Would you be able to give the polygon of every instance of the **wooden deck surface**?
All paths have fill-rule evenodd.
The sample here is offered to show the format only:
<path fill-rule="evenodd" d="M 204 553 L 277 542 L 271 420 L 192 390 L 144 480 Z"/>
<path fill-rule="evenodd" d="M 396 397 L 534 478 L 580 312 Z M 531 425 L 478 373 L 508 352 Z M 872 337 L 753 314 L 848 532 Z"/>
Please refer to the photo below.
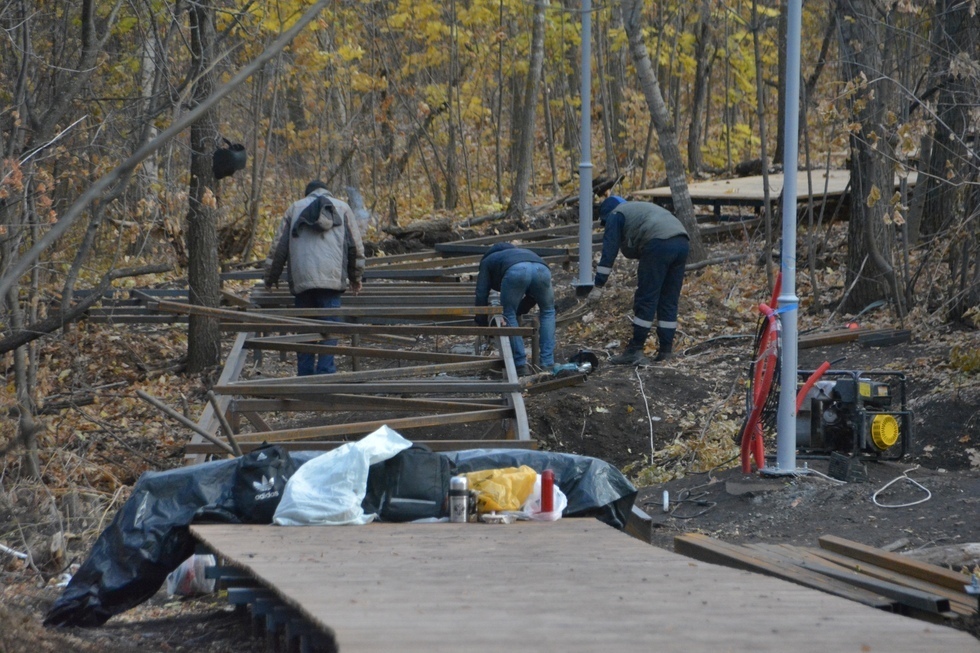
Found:
<path fill-rule="evenodd" d="M 696 203 L 722 203 L 726 200 L 742 204 L 762 203 L 765 199 L 763 177 L 759 175 L 732 179 L 691 183 L 688 187 L 692 200 Z M 812 194 L 815 199 L 840 196 L 846 190 L 851 176 L 848 170 L 804 170 L 797 173 L 797 192 L 799 201 L 803 201 L 810 195 L 808 174 L 813 186 Z M 636 198 L 654 200 L 671 198 L 670 187 L 660 187 L 655 189 L 640 190 L 633 193 Z M 784 174 L 769 174 L 770 201 L 776 201 L 783 189 Z M 912 172 L 908 176 L 908 182 L 911 187 L 916 182 L 916 173 Z M 899 180 L 896 176 L 896 187 Z"/>
<path fill-rule="evenodd" d="M 699 562 L 644 543 L 593 519 L 564 519 L 554 523 L 480 524 L 376 524 L 341 527 L 291 527 L 230 525 L 195 525 L 190 528 L 196 537 L 235 566 L 246 569 L 317 626 L 333 628 L 342 653 L 534 652 L 589 653 L 708 653 L 731 652 L 858 653 L 864 651 L 978 653 L 980 642 L 964 632 L 866 607 L 850 601 L 763 576 Z"/>

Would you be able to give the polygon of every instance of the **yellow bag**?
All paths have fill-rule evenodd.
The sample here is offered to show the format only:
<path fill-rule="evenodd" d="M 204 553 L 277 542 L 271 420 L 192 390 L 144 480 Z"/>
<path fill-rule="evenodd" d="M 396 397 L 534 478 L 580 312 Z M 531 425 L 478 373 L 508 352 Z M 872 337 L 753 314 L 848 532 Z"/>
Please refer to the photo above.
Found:
<path fill-rule="evenodd" d="M 464 474 L 467 478 L 470 489 L 477 492 L 477 512 L 482 513 L 493 511 L 518 511 L 533 491 L 537 476 L 536 471 L 528 466 L 523 465 L 518 468 L 511 467 L 507 468 L 485 470 Z"/>

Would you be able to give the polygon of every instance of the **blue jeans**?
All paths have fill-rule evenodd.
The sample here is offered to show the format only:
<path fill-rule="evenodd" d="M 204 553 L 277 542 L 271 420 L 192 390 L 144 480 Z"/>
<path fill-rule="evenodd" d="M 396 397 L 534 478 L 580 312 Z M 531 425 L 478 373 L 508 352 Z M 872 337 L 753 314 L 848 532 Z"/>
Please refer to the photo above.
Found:
<path fill-rule="evenodd" d="M 341 291 L 325 289 L 311 289 L 294 296 L 295 308 L 314 308 L 318 309 L 337 308 L 341 307 Z M 317 374 L 332 374 L 336 372 L 333 354 L 320 354 L 317 360 L 316 354 L 297 353 L 297 375 L 301 376 Z M 337 345 L 337 339 L 326 339 L 318 344 L 331 345 Z M 339 319 L 325 316 L 324 321 L 340 321 Z"/>
<path fill-rule="evenodd" d="M 554 295 L 549 268 L 544 264 L 529 262 L 520 262 L 507 269 L 501 282 L 500 299 L 506 326 L 518 326 L 517 309 L 525 295 L 534 299 L 539 306 L 539 332 L 540 362 L 543 367 L 552 368 L 554 364 L 555 334 L 555 314 Z M 511 342 L 515 363 L 518 367 L 526 364 L 526 354 L 522 337 L 512 337 Z"/>
<path fill-rule="evenodd" d="M 657 239 L 650 241 L 644 248 L 639 259 L 638 274 L 638 283 L 634 298 L 634 325 L 648 329 L 652 328 L 654 318 L 658 319 L 657 330 L 662 351 L 670 352 L 677 326 L 678 306 L 684 278 L 686 261 L 689 253 L 689 241 L 684 235 L 663 240 Z"/>

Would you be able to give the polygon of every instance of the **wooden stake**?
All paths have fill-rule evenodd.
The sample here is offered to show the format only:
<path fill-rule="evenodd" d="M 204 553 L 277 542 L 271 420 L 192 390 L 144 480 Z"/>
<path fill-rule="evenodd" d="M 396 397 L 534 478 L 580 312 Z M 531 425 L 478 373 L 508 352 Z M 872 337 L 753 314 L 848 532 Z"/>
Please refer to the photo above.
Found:
<path fill-rule="evenodd" d="M 152 396 L 138 389 L 136 393 L 140 398 L 149 403 L 180 423 L 194 431 L 227 453 L 232 455 L 236 455 L 234 450 L 230 446 L 213 435 L 200 427 L 194 422 L 183 415 Z"/>

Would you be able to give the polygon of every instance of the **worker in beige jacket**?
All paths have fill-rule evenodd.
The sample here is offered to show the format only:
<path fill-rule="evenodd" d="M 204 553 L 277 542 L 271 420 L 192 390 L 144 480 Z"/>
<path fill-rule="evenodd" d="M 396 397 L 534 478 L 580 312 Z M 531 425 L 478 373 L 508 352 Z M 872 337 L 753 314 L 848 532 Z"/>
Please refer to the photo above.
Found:
<path fill-rule="evenodd" d="M 332 196 L 323 181 L 311 181 L 306 188 L 306 196 L 291 205 L 284 216 L 270 257 L 271 261 L 264 277 L 265 286 L 269 288 L 278 282 L 284 268 L 288 262 L 289 286 L 297 308 L 340 308 L 342 294 L 349 288 L 356 294 L 360 291 L 365 263 L 365 256 L 360 231 L 354 221 L 353 213 L 348 204 Z M 336 373 L 334 355 L 321 354 L 317 361 L 314 354 L 297 353 L 297 372 L 299 376 Z M 335 345 L 337 340 L 329 339 L 321 344 Z"/>

